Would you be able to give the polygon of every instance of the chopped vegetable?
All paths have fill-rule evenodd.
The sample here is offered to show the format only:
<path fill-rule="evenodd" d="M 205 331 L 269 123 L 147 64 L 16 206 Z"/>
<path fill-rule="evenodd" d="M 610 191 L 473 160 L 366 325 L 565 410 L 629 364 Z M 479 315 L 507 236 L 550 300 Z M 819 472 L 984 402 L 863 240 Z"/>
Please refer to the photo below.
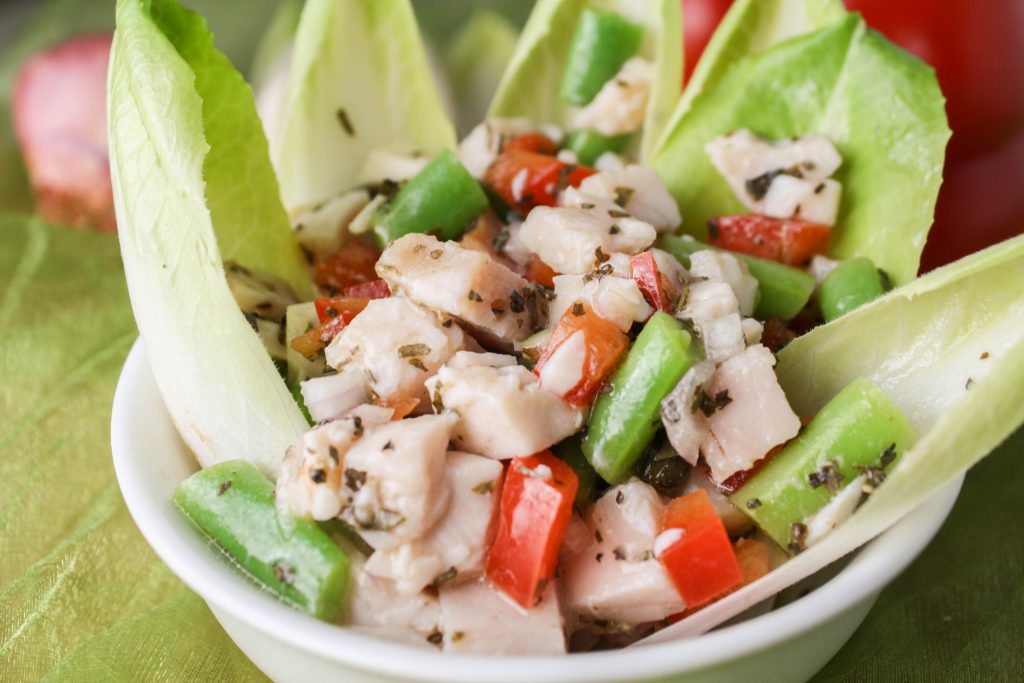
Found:
<path fill-rule="evenodd" d="M 581 13 L 573 35 L 567 63 L 560 90 L 561 99 L 575 105 L 586 105 L 594 98 L 608 80 L 616 74 L 625 62 L 637 52 L 643 37 L 643 28 L 625 19 L 614 11 L 605 11 L 588 8 Z"/>
<path fill-rule="evenodd" d="M 623 364 L 611 381 L 609 390 L 598 397 L 590 417 L 583 449 L 587 459 L 604 480 L 614 484 L 624 482 L 660 426 L 659 407 L 662 400 L 674 387 L 689 367 L 699 360 L 699 346 L 679 322 L 667 314 L 658 312 L 654 314 L 644 327 Z"/>
<path fill-rule="evenodd" d="M 487 558 L 486 576 L 491 583 L 527 610 L 536 605 L 547 584 L 553 577 L 560 547 L 572 512 L 572 506 L 578 487 L 578 479 L 571 467 L 548 451 L 522 458 L 514 458 L 510 463 L 502 490 L 497 533 Z"/>
<path fill-rule="evenodd" d="M 501 148 L 503 152 L 514 150 L 520 150 L 549 155 L 554 155 L 557 150 L 557 145 L 547 136 L 542 133 L 533 132 L 517 135 L 505 141 Z"/>
<path fill-rule="evenodd" d="M 738 586 L 743 579 L 739 562 L 722 522 L 717 515 L 705 491 L 698 490 L 675 499 L 669 503 L 665 516 L 664 529 L 657 544 L 668 543 L 657 555 L 680 595 L 690 608 L 702 605 Z"/>
<path fill-rule="evenodd" d="M 443 239 L 457 239 L 473 220 L 488 207 L 487 196 L 452 151 L 446 150 L 441 152 L 373 215 L 374 231 L 379 245 L 382 249 L 401 236 L 411 233 L 437 232 Z"/>
<path fill-rule="evenodd" d="M 371 281 L 355 285 L 345 288 L 342 292 L 342 296 L 355 298 L 376 299 L 385 298 L 391 295 L 390 289 L 386 281 L 382 279 L 376 279 Z"/>
<path fill-rule="evenodd" d="M 575 153 L 580 164 L 593 165 L 603 153 L 621 153 L 630 139 L 630 134 L 607 136 L 590 129 L 579 129 L 569 133 L 563 147 Z"/>
<path fill-rule="evenodd" d="M 725 216 L 714 219 L 709 223 L 709 243 L 716 247 L 798 267 L 804 266 L 816 255 L 825 254 L 832 230 L 829 226 L 793 219 L 781 219 L 758 215 L 743 215 Z"/>
<path fill-rule="evenodd" d="M 226 461 L 199 471 L 182 482 L 175 491 L 174 500 L 179 509 L 200 531 L 211 539 L 241 569 L 271 594 L 318 618 L 333 621 L 340 613 L 348 585 L 349 559 L 313 520 L 279 517 L 274 502 L 274 485 L 252 464 L 245 461 Z"/>
<path fill-rule="evenodd" d="M 779 544 L 792 552 L 800 552 L 806 542 L 806 521 L 825 505 L 841 488 L 861 474 L 867 474 L 876 485 L 884 479 L 887 468 L 914 441 L 914 429 L 899 407 L 872 381 L 861 378 L 852 382 L 823 407 L 801 434 L 784 448 L 730 498 Z"/>
<path fill-rule="evenodd" d="M 594 169 L 585 166 L 566 163 L 553 156 L 517 149 L 512 149 L 501 154 L 486 170 L 483 180 L 493 191 L 518 212 L 525 216 L 536 206 L 554 206 L 561 191 L 568 187 L 576 187 L 587 177 L 595 173 Z"/>
<path fill-rule="evenodd" d="M 814 278 L 806 272 L 781 264 L 743 254 L 736 254 L 747 266 L 758 282 L 760 295 L 754 314 L 761 320 L 773 318 L 788 320 L 796 316 L 807 304 L 815 287 Z M 661 238 L 659 246 L 673 255 L 685 265 L 689 265 L 689 256 L 710 246 L 686 237 L 666 236 Z"/>
<path fill-rule="evenodd" d="M 334 293 L 339 293 L 348 288 L 378 279 L 374 266 L 380 255 L 378 250 L 359 241 L 351 241 L 328 255 L 316 265 L 313 278 L 316 285 L 322 289 Z"/>
<path fill-rule="evenodd" d="M 578 436 L 572 436 L 562 441 L 551 448 L 553 454 L 570 466 L 577 475 L 578 485 L 574 502 L 577 509 L 582 510 L 586 508 L 593 499 L 598 481 L 598 476 L 583 454 L 580 440 Z"/>
<path fill-rule="evenodd" d="M 872 261 L 865 257 L 857 257 L 842 262 L 821 282 L 818 298 L 824 320 L 829 322 L 883 295 L 885 291 L 881 274 Z"/>
<path fill-rule="evenodd" d="M 671 313 L 675 310 L 681 293 L 679 289 L 671 279 L 661 272 L 652 251 L 646 251 L 632 256 L 630 262 L 632 279 L 636 281 L 647 302 L 656 310 Z"/>

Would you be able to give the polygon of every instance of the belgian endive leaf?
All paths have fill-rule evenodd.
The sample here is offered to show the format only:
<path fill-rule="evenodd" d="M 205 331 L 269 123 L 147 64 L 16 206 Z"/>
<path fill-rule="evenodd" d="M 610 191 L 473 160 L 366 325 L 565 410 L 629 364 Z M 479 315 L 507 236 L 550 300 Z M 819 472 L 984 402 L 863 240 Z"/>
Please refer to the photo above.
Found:
<path fill-rule="evenodd" d="M 518 31 L 512 23 L 497 12 L 478 8 L 458 31 L 444 53 L 445 68 L 455 104 L 457 129 L 460 135 L 465 135 L 484 118 L 498 83 L 516 48 Z"/>
<path fill-rule="evenodd" d="M 798 338 L 780 353 L 776 373 L 797 414 L 812 415 L 845 386 L 858 377 L 867 377 L 878 383 L 909 417 L 919 434 L 919 441 L 902 456 L 883 484 L 855 514 L 823 540 L 759 580 L 652 637 L 651 642 L 700 634 L 842 557 L 889 527 L 987 454 L 1024 422 L 1024 403 L 1020 399 L 1024 370 L 1024 235 L 995 246 L 933 272 L 848 315 Z"/>
<path fill-rule="evenodd" d="M 756 51 L 759 42 L 774 34 L 771 30 L 758 30 L 766 12 L 752 3 L 738 5 L 711 45 L 719 51 L 701 66 L 655 152 L 652 162 L 681 206 L 684 231 L 703 238 L 709 217 L 746 212 L 707 157 L 703 146 L 714 138 L 745 126 L 770 138 L 783 138 L 817 132 L 833 140 L 844 160 L 835 177 L 843 184 L 843 197 L 829 252 L 834 257 L 868 256 L 900 285 L 916 276 L 921 252 L 932 221 L 949 134 L 942 96 L 931 68 L 866 28 L 859 16 L 851 14 L 827 26 Z M 833 10 L 821 3 L 806 3 L 810 26 L 828 19 Z"/>
<path fill-rule="evenodd" d="M 302 13 L 292 55 L 292 63 L 280 139 L 272 141 L 272 155 L 280 182 L 283 201 L 289 211 L 316 204 L 352 187 L 369 151 L 382 146 L 432 154 L 455 145 L 454 129 L 443 108 L 439 92 L 430 68 L 409 0 L 307 0 Z"/>
<path fill-rule="evenodd" d="M 168 0 L 119 0 L 108 90 L 108 109 L 112 180 L 122 253 L 133 310 L 165 402 L 184 439 L 203 465 L 238 457 L 250 459 L 272 472 L 287 446 L 307 425 L 260 341 L 239 310 L 227 286 L 222 263 L 226 258 L 288 279 L 302 296 L 310 289 L 306 267 L 280 202 L 250 90 L 225 57 L 214 49 L 203 19 Z"/>
<path fill-rule="evenodd" d="M 628 19 L 643 26 L 645 31 L 638 54 L 655 64 L 655 73 L 639 144 L 634 155 L 646 161 L 679 96 L 682 79 L 682 24 L 679 1 L 672 0 L 538 0 L 520 37 L 516 50 L 499 86 L 488 113 L 492 117 L 525 117 L 538 124 L 552 123 L 570 130 L 573 108 L 559 98 L 559 88 L 569 53 L 572 36 L 580 13 L 589 6 L 615 10 Z"/>

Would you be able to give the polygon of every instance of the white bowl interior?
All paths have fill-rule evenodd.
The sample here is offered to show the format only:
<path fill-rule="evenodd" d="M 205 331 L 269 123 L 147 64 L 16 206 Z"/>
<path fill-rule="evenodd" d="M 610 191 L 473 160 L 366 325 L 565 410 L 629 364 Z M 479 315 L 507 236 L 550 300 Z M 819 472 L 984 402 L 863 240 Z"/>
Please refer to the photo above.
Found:
<path fill-rule="evenodd" d="M 495 658 L 445 655 L 434 650 L 389 642 L 316 620 L 283 605 L 243 578 L 187 524 L 170 502 L 174 487 L 198 467 L 173 426 L 150 370 L 141 339 L 129 354 L 115 394 L 111 432 L 114 466 L 126 504 L 141 532 L 163 561 L 208 604 L 246 653 L 271 676 L 282 657 L 297 660 L 282 663 L 281 671 L 294 671 L 303 680 L 320 679 L 315 673 L 345 672 L 345 680 L 377 680 L 456 681 L 596 683 L 620 680 L 644 680 L 690 673 L 705 681 L 719 679 L 715 672 L 731 677 L 746 671 L 772 672 L 769 680 L 800 680 L 809 677 L 838 650 L 867 613 L 879 591 L 898 574 L 925 548 L 951 510 L 962 482 L 961 477 L 856 554 L 836 575 L 812 592 L 766 614 L 722 628 L 695 639 L 608 652 L 578 654 L 567 657 L 531 657 Z M 309 668 L 294 668 L 302 657 Z"/>

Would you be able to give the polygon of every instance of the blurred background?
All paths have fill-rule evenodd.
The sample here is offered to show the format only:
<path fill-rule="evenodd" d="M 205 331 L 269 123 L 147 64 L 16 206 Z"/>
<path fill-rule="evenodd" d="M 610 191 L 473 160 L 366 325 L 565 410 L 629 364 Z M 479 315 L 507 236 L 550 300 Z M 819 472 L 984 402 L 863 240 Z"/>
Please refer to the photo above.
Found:
<path fill-rule="evenodd" d="M 953 136 L 947 152 L 947 163 L 937 214 L 922 266 L 924 271 L 1021 232 L 1024 221 L 1024 192 L 1018 187 L 1024 175 L 1024 0 L 988 0 L 974 3 L 954 0 L 845 0 L 849 8 L 863 12 L 869 24 L 935 67 L 945 95 Z M 532 3 L 524 0 L 413 0 L 432 53 L 460 131 L 465 132 L 482 114 Z M 0 210 L 32 211 L 34 202 L 12 123 L 12 93 L 19 70 L 33 54 L 78 34 L 111 30 L 114 0 L 0 0 Z M 301 3 L 297 0 L 192 0 L 186 3 L 207 16 L 217 43 L 258 90 L 286 45 Z M 684 8 L 686 68 L 688 74 L 731 0 L 681 0 Z M 42 214 L 62 222 L 90 222 L 90 217 L 70 215 L 66 205 L 43 198 Z M 76 92 L 70 102 L 51 101 L 49 105 L 75 117 L 86 93 Z"/>

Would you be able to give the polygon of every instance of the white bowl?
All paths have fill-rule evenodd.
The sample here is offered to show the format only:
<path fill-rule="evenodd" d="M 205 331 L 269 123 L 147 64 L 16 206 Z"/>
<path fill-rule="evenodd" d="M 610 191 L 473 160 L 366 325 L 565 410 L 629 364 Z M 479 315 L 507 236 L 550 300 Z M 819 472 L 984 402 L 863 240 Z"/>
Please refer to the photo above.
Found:
<path fill-rule="evenodd" d="M 263 671 L 275 681 L 413 681 L 513 683 L 643 681 L 803 681 L 814 675 L 842 646 L 869 612 L 880 591 L 924 549 L 943 523 L 957 498 L 962 477 L 864 548 L 839 570 L 821 572 L 816 590 L 777 609 L 691 640 L 612 651 L 553 657 L 494 658 L 444 655 L 434 650 L 389 642 L 325 623 L 283 605 L 242 577 L 183 520 L 170 501 L 175 486 L 198 468 L 193 457 L 181 441 L 169 417 L 150 370 L 143 345 L 137 340 L 125 364 L 114 397 L 111 433 L 114 467 L 127 507 L 145 538 L 170 569 L 207 602 L 217 619 L 240 648 Z"/>

